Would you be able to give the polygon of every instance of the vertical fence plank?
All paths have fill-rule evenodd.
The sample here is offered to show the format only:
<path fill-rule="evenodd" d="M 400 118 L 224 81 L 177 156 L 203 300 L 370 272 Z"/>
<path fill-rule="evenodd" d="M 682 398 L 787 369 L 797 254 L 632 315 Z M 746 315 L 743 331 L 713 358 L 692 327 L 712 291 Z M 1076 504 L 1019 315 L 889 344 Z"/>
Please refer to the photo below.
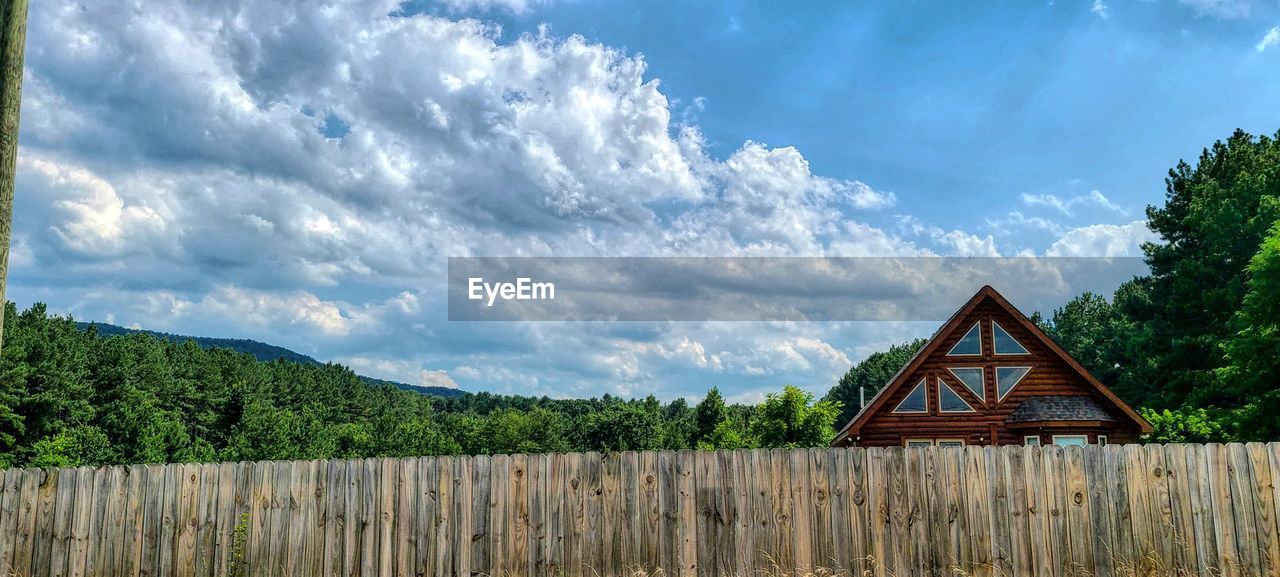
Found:
<path fill-rule="evenodd" d="M 471 532 L 469 568 L 472 573 L 491 574 L 489 548 L 493 537 L 490 533 L 489 521 L 491 509 L 497 506 L 491 493 L 491 457 L 487 455 L 478 455 L 471 458 L 471 512 L 470 517 L 472 528 Z"/>
<path fill-rule="evenodd" d="M 888 473 L 888 455 L 886 449 L 869 447 L 866 451 L 867 465 L 867 482 L 869 525 L 870 534 L 869 561 L 874 577 L 884 577 L 890 574 L 894 544 L 890 542 L 890 495 L 892 491 Z"/>
<path fill-rule="evenodd" d="M 507 534 L 510 545 L 507 567 L 508 575 L 526 575 L 528 570 L 529 542 L 529 531 L 528 488 L 527 467 L 528 457 L 522 453 L 511 456 L 507 481 L 508 514 L 507 519 Z M 606 536 L 613 538 L 613 532 L 606 528 Z M 604 563 L 605 568 L 611 567 L 611 563 Z M 611 517 L 606 513 L 606 518 Z"/>
<path fill-rule="evenodd" d="M 416 500 L 417 494 L 417 459 L 398 459 L 395 536 L 396 548 L 395 570 L 393 574 L 399 577 L 414 577 L 416 573 L 415 566 L 416 551 L 414 533 L 418 525 Z"/>
<path fill-rule="evenodd" d="M 1260 573 L 1266 575 L 1280 574 L 1280 538 L 1276 531 L 1277 504 L 1274 497 L 1275 485 L 1271 466 L 1266 446 L 1260 443 L 1248 443 L 1245 447 L 1250 466 L 1252 483 L 1249 488 L 1253 491 L 1254 514 L 1253 528 L 1259 553 L 1260 564 L 1259 569 Z"/>
<path fill-rule="evenodd" d="M 717 521 L 718 507 L 716 503 L 715 487 L 719 484 L 719 472 L 715 460 L 715 454 L 709 451 L 697 451 L 695 455 L 695 505 L 697 510 L 695 530 L 696 556 L 696 563 L 699 571 L 703 574 L 716 575 L 721 573 L 717 570 L 719 558 L 716 554 L 718 535 Z"/>
<path fill-rule="evenodd" d="M 72 528 L 75 506 L 75 495 L 77 470 L 68 468 L 61 471 L 57 490 L 53 529 L 50 539 L 50 567 L 49 574 L 58 577 L 66 577 L 69 573 L 69 561 L 71 552 Z M 127 529 L 121 536 L 120 541 L 127 541 Z M 5 538 L 0 534 L 0 539 Z"/>
<path fill-rule="evenodd" d="M 784 571 L 789 571 L 796 566 L 794 550 L 792 512 L 792 497 L 789 458 L 789 451 L 785 449 L 774 449 L 769 450 L 773 515 L 775 527 L 775 553 L 772 560 Z"/>
<path fill-rule="evenodd" d="M 508 455 L 492 455 L 490 463 L 489 502 L 488 511 L 487 530 L 490 538 L 488 567 L 493 574 L 501 574 L 505 569 L 505 562 L 508 544 L 506 532 L 507 528 L 506 522 L 508 501 L 507 496 L 509 468 L 510 462 Z"/>
<path fill-rule="evenodd" d="M 990 556 L 992 560 L 992 572 L 996 575 L 1010 575 L 1013 570 L 1010 510 L 1010 498 L 1008 480 L 1004 473 L 1005 469 L 1005 452 L 998 447 L 989 446 L 983 448 L 983 456 L 988 484 L 988 497 L 991 509 L 988 517 L 991 534 L 991 545 Z"/>
<path fill-rule="evenodd" d="M 564 574 L 566 564 L 565 545 L 567 497 L 565 490 L 566 485 L 565 454 L 553 454 L 549 461 L 550 472 L 547 481 L 548 490 L 546 520 L 548 536 L 547 575 Z"/>
<path fill-rule="evenodd" d="M 417 460 L 417 526 L 415 532 L 415 548 L 416 552 L 413 556 L 413 565 L 420 576 L 430 576 L 435 566 L 435 555 L 440 554 L 435 549 L 436 516 L 435 511 L 439 506 L 439 495 L 436 491 L 439 485 L 438 469 L 435 463 L 441 460 L 433 457 L 423 457 Z"/>
<path fill-rule="evenodd" d="M 922 449 L 910 448 L 904 450 L 906 495 L 904 506 L 905 522 L 909 529 L 906 539 L 894 542 L 900 549 L 900 558 L 906 560 L 897 564 L 896 571 L 907 571 L 920 574 L 948 574 L 946 517 L 944 516 L 946 499 L 946 477 L 936 449 Z"/>
<path fill-rule="evenodd" d="M 472 507 L 474 499 L 469 481 L 474 477 L 474 460 L 471 456 L 448 457 L 452 467 L 454 483 L 451 499 L 453 513 L 450 518 L 450 531 L 453 536 L 453 571 L 457 574 L 474 573 L 471 568 L 474 561 L 468 539 L 472 539 L 474 534 Z"/>
<path fill-rule="evenodd" d="M 1092 529 L 1091 556 L 1094 564 L 1091 571 L 1098 577 L 1112 577 L 1116 575 L 1112 555 L 1112 549 L 1115 538 L 1115 529 L 1110 507 L 1109 485 L 1107 481 L 1105 466 L 1105 447 L 1094 445 L 1086 448 L 1084 455 L 1084 476 L 1089 509 L 1089 520 Z"/>
<path fill-rule="evenodd" d="M 12 562 L 13 546 L 17 540 L 16 529 L 17 512 L 20 502 L 20 489 L 24 472 L 20 469 L 9 469 L 3 472 L 3 483 L 0 487 L 0 574 L 7 574 L 13 572 Z"/>
<path fill-rule="evenodd" d="M 993 576 L 994 559 L 992 552 L 993 537 L 990 517 L 993 509 L 993 500 L 990 493 L 985 448 L 980 446 L 966 446 L 963 450 L 965 461 L 965 489 L 961 497 L 966 505 L 968 530 L 972 538 L 972 573 L 978 577 L 989 577 Z"/>
<path fill-rule="evenodd" d="M 755 529 L 755 538 L 750 563 L 754 571 L 764 571 L 770 568 L 777 540 L 774 498 L 771 471 L 771 461 L 770 452 L 766 449 L 754 449 L 744 453 L 744 462 L 749 470 L 750 482 L 753 488 L 751 496 L 751 524 Z"/>
<path fill-rule="evenodd" d="M 56 500 L 58 493 L 60 471 L 56 469 L 46 469 L 37 490 L 33 536 L 32 557 L 32 563 L 25 573 L 33 577 L 51 575 L 51 559 L 52 549 L 51 544 L 56 517 Z"/>
<path fill-rule="evenodd" d="M 1260 550 L 1257 539 L 1258 535 L 1254 527 L 1257 510 L 1255 503 L 1254 483 L 1251 478 L 1252 472 L 1245 446 L 1241 444 L 1231 444 L 1226 447 L 1228 454 L 1228 482 L 1236 527 L 1235 532 L 1241 575 L 1260 575 Z"/>
<path fill-rule="evenodd" d="M 1186 574 L 1197 572 L 1197 545 L 1192 524 L 1191 501 L 1189 494 L 1191 487 L 1187 472 L 1187 463 L 1183 445 L 1171 444 L 1162 447 L 1164 453 L 1166 472 L 1168 480 L 1172 536 L 1174 546 L 1174 571 Z"/>
<path fill-rule="evenodd" d="M 537 576 L 548 575 L 549 545 L 547 516 L 549 468 L 549 454 L 532 454 L 527 457 L 529 528 L 528 570 L 530 575 Z M 638 518 L 634 510 L 628 518 L 634 522 Z M 632 463 L 635 463 L 636 454 L 631 452 Z M 633 556 L 629 566 L 633 566 L 636 562 Z M 631 473 L 633 480 L 635 477 L 634 465 Z M 631 537 L 635 538 L 635 530 L 633 526 Z"/>

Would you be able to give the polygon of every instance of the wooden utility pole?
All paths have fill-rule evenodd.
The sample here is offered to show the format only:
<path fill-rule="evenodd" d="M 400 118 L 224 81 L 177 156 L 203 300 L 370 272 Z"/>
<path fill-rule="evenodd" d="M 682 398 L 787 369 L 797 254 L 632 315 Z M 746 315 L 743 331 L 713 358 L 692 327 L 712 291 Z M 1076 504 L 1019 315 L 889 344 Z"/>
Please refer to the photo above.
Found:
<path fill-rule="evenodd" d="M 0 86 L 0 347 L 3 342 L 4 311 L 7 307 L 6 292 L 13 210 L 18 135 L 28 4 L 28 0 L 0 0 Z"/>

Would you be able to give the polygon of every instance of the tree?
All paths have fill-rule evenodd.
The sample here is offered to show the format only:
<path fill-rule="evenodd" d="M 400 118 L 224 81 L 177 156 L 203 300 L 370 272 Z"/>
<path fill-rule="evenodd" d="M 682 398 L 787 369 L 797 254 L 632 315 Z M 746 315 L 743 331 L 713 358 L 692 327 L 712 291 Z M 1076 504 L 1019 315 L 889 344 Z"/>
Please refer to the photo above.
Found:
<path fill-rule="evenodd" d="M 601 411 L 590 413 L 583 418 L 579 428 L 582 433 L 582 447 L 586 450 L 608 452 L 656 449 L 661 441 L 661 425 L 658 413 L 647 410 L 644 406 L 631 403 L 615 403 L 607 406 Z"/>
<path fill-rule="evenodd" d="M 724 401 L 717 388 L 712 387 L 704 398 L 695 408 L 695 437 L 691 440 L 691 444 L 695 445 L 701 440 L 710 438 L 715 429 L 726 419 L 726 413 Z"/>
<path fill-rule="evenodd" d="M 872 354 L 848 370 L 840 380 L 824 397 L 825 401 L 840 402 L 842 409 L 836 420 L 837 424 L 844 424 L 851 420 L 860 409 L 860 389 L 864 389 L 864 393 L 868 399 L 889 381 L 927 343 L 927 339 L 919 339 L 909 342 L 891 346 L 889 350 Z"/>
<path fill-rule="evenodd" d="M 765 402 L 758 407 L 751 422 L 750 428 L 753 439 L 759 447 L 811 447 L 826 446 L 835 435 L 834 424 L 841 410 L 841 402 L 825 400 L 814 403 L 815 396 L 791 385 L 786 385 L 781 393 L 767 395 Z"/>
<path fill-rule="evenodd" d="M 1228 440 L 1219 419 L 1213 418 L 1205 408 L 1193 408 L 1157 411 L 1143 407 L 1140 412 L 1153 426 L 1153 432 L 1145 437 L 1145 442 L 1162 443 L 1204 443 Z"/>
<path fill-rule="evenodd" d="M 1133 309 L 1123 311 L 1137 324 L 1130 354 L 1150 361 L 1132 368 L 1131 380 L 1146 389 L 1138 392 L 1150 406 L 1159 408 L 1183 405 L 1237 407 L 1245 401 L 1216 385 L 1215 370 L 1225 365 L 1222 344 L 1234 331 L 1233 317 L 1242 304 L 1247 290 L 1245 269 L 1270 228 L 1280 217 L 1280 141 L 1264 136 L 1256 138 L 1238 129 L 1226 142 L 1218 142 L 1203 152 L 1194 168 L 1183 161 L 1168 173 L 1165 207 L 1146 209 L 1150 228 L 1161 236 L 1161 242 L 1143 245 L 1152 273 L 1145 285 L 1149 295 Z"/>
<path fill-rule="evenodd" d="M 1232 320 L 1237 331 L 1223 344 L 1227 365 L 1217 371 L 1217 377 L 1222 389 L 1235 397 L 1249 400 L 1240 413 L 1240 435 L 1246 440 L 1268 441 L 1280 438 L 1280 361 L 1280 221 L 1277 221 L 1248 266 L 1248 291 L 1243 300 L 1243 305 Z"/>

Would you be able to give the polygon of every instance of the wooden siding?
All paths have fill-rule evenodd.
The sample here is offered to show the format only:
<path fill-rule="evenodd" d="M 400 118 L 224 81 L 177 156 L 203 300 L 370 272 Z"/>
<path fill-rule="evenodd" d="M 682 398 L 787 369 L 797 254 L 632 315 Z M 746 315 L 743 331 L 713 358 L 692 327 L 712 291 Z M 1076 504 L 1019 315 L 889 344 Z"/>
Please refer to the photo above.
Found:
<path fill-rule="evenodd" d="M 66 469 L 13 469 L 0 471 L 0 574 L 26 577 L 132 575 L 187 577 L 323 575 L 433 577 L 482 575 L 591 577 L 634 576 L 637 569 L 674 576 L 786 576 L 796 569 L 828 568 L 833 576 L 891 575 L 974 576 L 1280 575 L 1280 483 L 1280 444 L 1036 447 L 766 449 L 712 452 L 678 451 L 163 465 Z"/>
<path fill-rule="evenodd" d="M 991 299 L 985 299 L 958 323 L 956 330 L 944 335 L 933 353 L 905 378 L 905 384 L 892 393 L 862 427 L 855 442 L 858 446 L 901 446 L 908 438 L 962 438 L 968 444 L 991 444 L 994 438 L 999 445 L 1022 444 L 1024 435 L 1043 434 L 1043 440 L 1047 445 L 1052 434 L 1087 434 L 1094 443 L 1098 434 L 1107 434 L 1109 443 L 1128 443 L 1137 441 L 1139 429 L 1057 355 L 1047 348 L 1014 317 Z M 1021 401 L 1033 396 L 1089 396 L 1108 409 L 1117 422 L 1042 431 L 1035 429 L 1012 429 L 1004 423 Z M 995 369 L 999 366 L 1031 366 L 1031 371 L 1002 401 L 996 402 Z M 930 412 L 926 414 L 896 414 L 892 411 L 923 377 L 926 381 Z M 938 379 L 946 383 L 975 409 L 976 413 L 941 413 L 938 409 Z M 981 322 L 983 356 L 948 356 L 947 352 L 966 334 L 974 322 Z M 948 368 L 983 367 L 986 403 L 980 400 L 947 370 Z M 994 355 L 992 321 L 996 322 L 1029 351 L 1030 355 Z"/>

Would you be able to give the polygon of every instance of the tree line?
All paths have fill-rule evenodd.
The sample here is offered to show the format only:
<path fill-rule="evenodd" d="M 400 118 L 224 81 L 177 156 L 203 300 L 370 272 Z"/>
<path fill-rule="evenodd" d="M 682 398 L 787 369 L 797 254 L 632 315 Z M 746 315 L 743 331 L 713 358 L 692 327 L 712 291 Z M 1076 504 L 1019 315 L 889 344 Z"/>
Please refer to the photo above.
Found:
<path fill-rule="evenodd" d="M 653 398 L 626 400 L 608 395 L 591 399 L 558 399 L 473 393 L 452 397 L 426 395 L 387 384 L 369 383 L 344 366 L 283 360 L 262 362 L 251 355 L 143 333 L 101 336 L 93 326 L 79 328 L 73 319 L 52 315 L 39 303 L 20 313 L 8 302 L 5 346 L 0 357 L 0 466 L 69 466 L 140 463 L 383 457 L 394 456 L 671 449 L 818 446 L 831 439 L 839 403 L 819 400 L 795 387 L 785 387 L 758 406 L 728 405 L 714 388 L 694 407 L 682 398 L 664 404 Z"/>

